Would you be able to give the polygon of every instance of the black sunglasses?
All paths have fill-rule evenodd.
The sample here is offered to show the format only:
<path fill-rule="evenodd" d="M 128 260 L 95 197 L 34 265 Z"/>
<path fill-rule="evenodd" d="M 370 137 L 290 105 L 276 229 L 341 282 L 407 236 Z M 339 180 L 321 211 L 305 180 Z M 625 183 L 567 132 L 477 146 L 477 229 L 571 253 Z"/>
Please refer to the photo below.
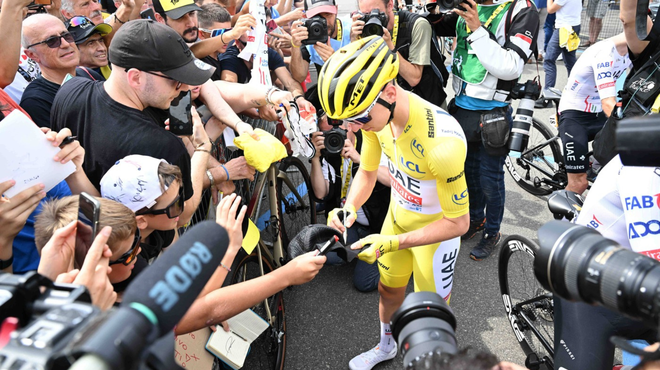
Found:
<path fill-rule="evenodd" d="M 113 265 L 121 263 L 126 266 L 128 266 L 134 261 L 137 256 L 139 249 L 140 251 L 139 245 L 140 246 L 141 237 L 139 228 L 136 228 L 134 240 L 132 245 L 130 249 L 119 258 L 117 260 L 109 262 L 109 265 Z"/>
<path fill-rule="evenodd" d="M 50 48 L 58 48 L 61 46 L 61 42 L 62 38 L 69 43 L 74 43 L 74 38 L 72 34 L 67 32 L 60 35 L 50 37 L 43 41 L 32 44 L 27 46 L 26 49 L 30 48 L 37 45 L 44 44 Z"/>
<path fill-rule="evenodd" d="M 178 195 L 166 208 L 158 210 L 152 210 L 140 211 L 136 212 L 136 215 L 148 215 L 146 214 L 154 215 L 167 214 L 168 218 L 173 219 L 179 216 L 183 213 L 184 209 L 184 201 L 183 186 L 180 186 L 179 193 Z"/>
<path fill-rule="evenodd" d="M 172 81 L 176 82 L 176 90 L 179 90 L 181 87 L 183 83 L 168 76 L 164 75 L 163 75 L 149 71 L 141 71 L 148 74 L 166 79 Z"/>

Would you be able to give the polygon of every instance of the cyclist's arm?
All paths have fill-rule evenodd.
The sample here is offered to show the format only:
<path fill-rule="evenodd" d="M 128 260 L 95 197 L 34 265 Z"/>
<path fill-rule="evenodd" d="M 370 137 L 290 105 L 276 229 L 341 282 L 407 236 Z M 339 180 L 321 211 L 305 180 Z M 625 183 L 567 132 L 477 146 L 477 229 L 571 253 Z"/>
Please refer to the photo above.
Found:
<path fill-rule="evenodd" d="M 614 97 L 606 97 L 608 98 L 601 99 L 601 103 L 603 111 L 607 117 L 610 117 L 611 113 L 613 109 L 616 104 L 616 98 Z"/>
<path fill-rule="evenodd" d="M 499 44 L 491 33 L 483 27 L 476 29 L 467 39 L 472 49 L 478 57 L 479 61 L 490 74 L 502 80 L 513 80 L 518 78 L 522 73 L 526 61 L 532 54 L 534 41 L 538 36 L 539 20 L 538 13 L 534 7 L 525 7 L 514 16 L 503 46 Z M 515 2 L 510 6 L 516 6 Z"/>
<path fill-rule="evenodd" d="M 436 184 L 444 217 L 422 228 L 399 236 L 399 249 L 441 242 L 463 235 L 469 228 L 469 210 L 467 186 L 464 174 L 464 164 L 467 150 L 464 142 L 458 139 L 448 139 L 434 148 L 428 155 L 430 172 L 436 177 Z"/>
<path fill-rule="evenodd" d="M 600 97 L 602 109 L 605 114 L 609 117 L 612 110 L 616 102 L 616 78 L 612 59 L 611 50 L 602 50 L 596 54 L 590 64 L 593 71 L 593 78 Z"/>

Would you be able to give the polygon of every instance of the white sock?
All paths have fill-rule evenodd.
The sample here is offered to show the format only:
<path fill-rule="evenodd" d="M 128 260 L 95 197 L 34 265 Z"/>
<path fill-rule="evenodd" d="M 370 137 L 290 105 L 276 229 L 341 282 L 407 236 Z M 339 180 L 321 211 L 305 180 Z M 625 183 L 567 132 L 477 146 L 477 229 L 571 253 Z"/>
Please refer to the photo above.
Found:
<path fill-rule="evenodd" d="M 394 346 L 395 342 L 391 332 L 390 324 L 386 323 L 380 322 L 381 329 L 381 333 L 379 347 L 380 350 L 386 353 L 390 352 Z"/>

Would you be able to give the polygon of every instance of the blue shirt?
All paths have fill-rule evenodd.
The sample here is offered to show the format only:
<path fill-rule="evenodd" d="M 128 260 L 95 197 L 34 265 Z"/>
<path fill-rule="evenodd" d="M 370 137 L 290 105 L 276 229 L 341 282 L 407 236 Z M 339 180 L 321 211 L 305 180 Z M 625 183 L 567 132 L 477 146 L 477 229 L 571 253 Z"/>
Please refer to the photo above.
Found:
<path fill-rule="evenodd" d="M 70 188 L 66 182 L 62 181 L 52 189 L 48 191 L 46 196 L 28 218 L 24 227 L 15 238 L 13 242 L 13 273 L 19 274 L 34 270 L 36 270 L 39 264 L 40 258 L 35 242 L 35 234 L 34 225 L 36 216 L 41 213 L 43 203 L 50 200 L 72 195 Z"/>
<path fill-rule="evenodd" d="M 341 33 L 338 32 L 337 39 L 330 38 L 330 46 L 336 51 L 343 47 L 351 42 L 350 37 L 350 32 L 352 24 L 352 18 L 342 18 L 344 19 L 337 18 L 341 23 Z M 321 58 L 313 47 L 313 45 L 305 45 L 306 48 L 309 54 L 310 58 L 309 62 L 312 62 L 319 65 L 323 65 L 324 63 L 323 59 Z"/>

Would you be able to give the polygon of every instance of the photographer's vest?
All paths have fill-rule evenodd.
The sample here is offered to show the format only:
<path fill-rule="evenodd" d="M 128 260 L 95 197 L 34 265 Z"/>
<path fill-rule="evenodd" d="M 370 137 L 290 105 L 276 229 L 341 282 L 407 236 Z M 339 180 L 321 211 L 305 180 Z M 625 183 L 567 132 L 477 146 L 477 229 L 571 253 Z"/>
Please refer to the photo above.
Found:
<path fill-rule="evenodd" d="M 443 86 L 445 86 L 449 76 L 446 68 L 444 64 L 444 56 L 441 55 L 433 43 L 435 39 L 435 33 L 432 33 L 430 49 L 431 61 L 431 65 L 424 66 L 420 82 L 413 88 L 399 75 L 396 82 L 404 89 L 411 91 L 435 105 L 441 106 L 447 96 L 444 90 Z M 412 33 L 414 24 L 421 15 L 402 10 L 397 12 L 395 19 L 395 24 L 392 36 L 395 48 L 401 55 L 403 59 L 408 60 L 409 54 L 409 49 L 412 39 Z"/>
<path fill-rule="evenodd" d="M 457 45 L 454 51 L 454 55 L 452 65 L 452 73 L 467 83 L 477 85 L 482 84 L 486 77 L 488 72 L 483 66 L 467 41 L 469 34 L 465 20 L 460 16 L 456 24 Z M 488 7 L 480 7 L 479 12 L 480 21 L 483 22 L 483 27 L 494 34 L 502 20 L 504 19 L 508 9 L 513 2 L 509 1 L 496 7 L 492 6 Z"/>

